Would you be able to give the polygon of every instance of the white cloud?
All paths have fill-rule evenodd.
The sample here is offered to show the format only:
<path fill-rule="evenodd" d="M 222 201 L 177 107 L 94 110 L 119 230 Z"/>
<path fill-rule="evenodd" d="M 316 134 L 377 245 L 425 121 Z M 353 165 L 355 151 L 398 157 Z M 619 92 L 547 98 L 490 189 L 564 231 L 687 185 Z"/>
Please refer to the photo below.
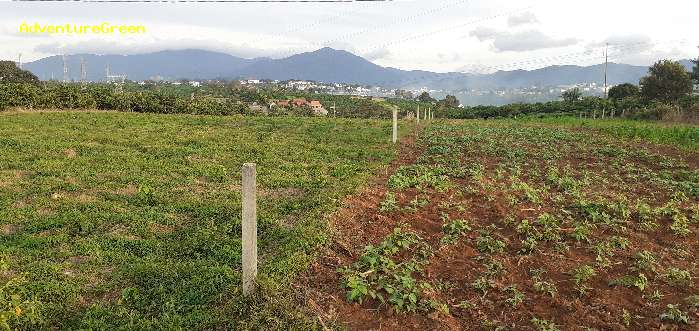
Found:
<path fill-rule="evenodd" d="M 531 12 L 523 12 L 523 13 L 511 15 L 508 19 L 508 26 L 515 27 L 519 26 L 539 23 L 539 21 L 535 14 Z"/>
<path fill-rule="evenodd" d="M 502 33 L 497 30 L 493 28 L 483 27 L 479 27 L 469 33 L 469 36 L 475 37 L 479 40 L 482 41 L 491 40 L 496 38 Z"/>
<path fill-rule="evenodd" d="M 370 61 L 373 61 L 381 59 L 386 59 L 391 53 L 388 49 L 384 48 L 380 48 L 382 49 L 377 49 L 361 55 L 361 56 Z"/>
<path fill-rule="evenodd" d="M 556 48 L 574 45 L 578 43 L 577 38 L 569 38 L 557 39 L 549 36 L 538 30 L 529 30 L 516 32 L 500 31 L 493 29 L 480 27 L 470 33 L 470 35 L 477 38 L 478 40 L 492 42 L 492 47 L 495 52 L 505 52 L 509 51 L 516 52 L 532 51 L 541 49 Z"/>
<path fill-rule="evenodd" d="M 573 57 L 581 65 L 599 63 L 598 48 L 603 43 L 620 44 L 638 43 L 638 47 L 625 49 L 621 61 L 648 64 L 658 60 L 658 56 L 697 57 L 699 21 L 695 18 L 699 3 L 682 0 L 665 0 L 662 7 L 654 3 L 625 0 L 588 0 L 584 5 L 571 8 L 570 2 L 555 0 L 525 0 L 514 2 L 510 0 L 451 0 L 332 3 L 237 4 L 190 4 L 176 3 L 122 4 L 105 3 L 98 5 L 78 2 L 40 3 L 0 2 L 0 59 L 16 59 L 19 53 L 28 61 L 55 54 L 59 51 L 107 53 L 140 53 L 168 49 L 201 48 L 244 57 L 268 56 L 276 58 L 329 46 L 370 58 L 382 65 L 405 69 L 449 71 L 478 64 L 488 67 L 521 63 L 522 59 L 556 58 L 550 64 L 567 64 L 573 61 L 560 55 L 595 49 L 595 57 Z M 92 24 L 101 22 L 143 24 L 149 28 L 149 34 L 140 38 L 104 38 L 93 36 L 23 36 L 16 33 L 21 21 L 51 24 L 72 23 Z M 523 13 L 508 15 L 519 8 L 528 8 Z M 631 5 L 634 15 L 622 15 Z M 683 38 L 689 41 L 685 44 L 672 42 Z M 644 41 L 650 41 L 651 47 L 640 47 Z M 507 66 L 512 69 L 525 66 Z"/>

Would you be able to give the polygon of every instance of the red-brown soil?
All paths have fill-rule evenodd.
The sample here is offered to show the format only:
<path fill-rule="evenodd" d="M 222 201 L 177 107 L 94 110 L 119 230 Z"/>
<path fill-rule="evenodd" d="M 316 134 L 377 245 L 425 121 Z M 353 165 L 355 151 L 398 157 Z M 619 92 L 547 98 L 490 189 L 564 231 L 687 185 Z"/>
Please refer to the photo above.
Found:
<path fill-rule="evenodd" d="M 400 211 L 387 213 L 379 210 L 388 190 L 386 184 L 389 178 L 400 166 L 414 164 L 424 151 L 414 135 L 402 143 L 398 158 L 363 190 L 345 200 L 342 208 L 333 215 L 331 221 L 334 231 L 333 242 L 310 268 L 296 283 L 303 291 L 306 306 L 327 326 L 341 326 L 351 330 L 489 330 L 501 325 L 509 330 L 534 330 L 530 320 L 535 317 L 554 321 L 561 330 L 584 330 L 590 328 L 601 330 L 699 330 L 699 311 L 688 309 L 684 299 L 689 294 L 699 294 L 699 280 L 684 288 L 676 288 L 658 279 L 658 274 L 648 274 L 653 290 L 659 290 L 664 296 L 657 303 L 642 299 L 642 294 L 650 295 L 650 289 L 641 294 L 638 289 L 609 285 L 608 281 L 630 274 L 627 267 L 633 264 L 635 254 L 643 249 L 654 252 L 663 265 L 689 270 L 695 278 L 699 273 L 696 260 L 699 244 L 696 225 L 691 229 L 696 232 L 680 240 L 690 255 L 686 258 L 678 257 L 670 252 L 679 239 L 667 230 L 650 233 L 633 230 L 623 234 L 631 243 L 630 248 L 615 253 L 610 268 L 600 269 L 588 284 L 590 290 L 585 296 L 579 294 L 569 272 L 582 264 L 594 265 L 596 259 L 588 244 L 579 244 L 569 241 L 570 250 L 564 254 L 554 253 L 552 244 L 544 243 L 540 250 L 530 255 L 517 254 L 522 237 L 504 219 L 515 214 L 518 219 L 531 219 L 545 212 L 556 211 L 557 206 L 522 202 L 513 208 L 507 201 L 506 193 L 499 190 L 457 194 L 458 188 L 472 184 L 471 178 L 453 179 L 454 187 L 446 192 L 430 191 L 430 204 L 414 213 Z M 435 253 L 426 266 L 424 278 L 432 283 L 447 284 L 437 295 L 438 299 L 449 305 L 449 315 L 437 312 L 395 313 L 386 305 L 370 300 L 360 304 L 348 302 L 337 269 L 351 264 L 357 260 L 366 245 L 377 245 L 398 226 L 406 224 L 430 244 Z M 506 269 L 505 274 L 495 279 L 495 288 L 484 295 L 470 286 L 485 270 L 483 263 L 475 259 L 480 255 L 475 244 L 477 233 L 472 231 L 455 245 L 440 245 L 443 221 L 441 217 L 446 211 L 452 219 L 467 219 L 475 230 L 495 224 L 502 230 L 498 234 L 507 246 L 506 252 L 496 256 Z M 659 317 L 670 303 L 681 303 L 693 323 L 688 325 L 665 323 Z M 532 269 L 546 270 L 544 279 L 554 281 L 559 292 L 553 297 L 533 291 Z M 604 160 L 589 158 L 582 154 L 571 153 L 559 161 L 577 168 L 601 169 L 606 165 Z M 656 198 L 659 204 L 668 200 L 669 193 L 628 180 L 629 191 L 639 196 Z M 697 169 L 697 153 L 685 153 L 671 148 L 647 145 L 642 148 L 681 157 L 693 169 Z M 515 283 L 526 297 L 522 305 L 513 307 L 505 301 L 510 296 L 503 288 Z M 404 206 L 417 195 L 416 189 L 408 189 L 398 195 L 399 203 Z M 491 157 L 480 157 L 489 174 L 496 168 L 498 161 Z M 439 207 L 443 202 L 463 203 L 469 206 L 461 211 Z M 616 196 L 603 187 L 592 186 L 589 190 L 596 190 L 599 196 Z M 600 238 L 614 234 L 596 230 L 591 237 Z M 627 327 L 623 317 L 625 313 L 633 317 Z M 539 160 L 532 159 L 531 167 L 541 166 Z M 459 304 L 464 302 L 474 305 L 470 307 Z M 641 165 L 647 160 L 635 160 Z M 573 229 L 561 229 L 568 234 Z M 657 168 L 652 164 L 645 164 L 650 168 Z M 491 327 L 486 321 L 495 321 Z"/>

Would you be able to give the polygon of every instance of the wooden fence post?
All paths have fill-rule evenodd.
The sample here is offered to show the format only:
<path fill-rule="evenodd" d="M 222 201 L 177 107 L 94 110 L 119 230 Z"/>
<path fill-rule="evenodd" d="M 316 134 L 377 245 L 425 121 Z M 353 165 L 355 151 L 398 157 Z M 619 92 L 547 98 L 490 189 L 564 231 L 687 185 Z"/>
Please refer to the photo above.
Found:
<path fill-rule="evenodd" d="M 398 110 L 399 109 L 395 108 L 393 110 L 393 124 L 392 137 L 392 141 L 394 144 L 397 143 L 398 135 Z"/>
<path fill-rule="evenodd" d="M 248 296 L 254 291 L 257 273 L 257 234 L 256 203 L 256 165 L 253 163 L 245 163 L 242 168 L 242 256 L 243 278 L 243 292 L 244 296 Z"/>

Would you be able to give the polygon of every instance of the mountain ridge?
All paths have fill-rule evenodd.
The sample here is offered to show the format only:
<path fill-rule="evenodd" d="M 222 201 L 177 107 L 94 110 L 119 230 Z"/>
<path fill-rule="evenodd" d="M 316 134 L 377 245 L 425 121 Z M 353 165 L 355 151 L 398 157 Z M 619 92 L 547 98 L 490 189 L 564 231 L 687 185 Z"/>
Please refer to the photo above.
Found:
<path fill-rule="evenodd" d="M 78 54 L 66 56 L 70 79 L 77 81 L 80 76 L 81 59 L 85 59 L 87 70 L 87 79 L 91 81 L 103 81 L 108 65 L 112 74 L 126 74 L 129 79 L 141 81 L 158 76 L 169 80 L 180 79 L 202 80 L 207 79 L 234 79 L 238 78 L 287 80 L 294 79 L 319 81 L 329 83 L 346 83 L 394 88 L 426 88 L 449 90 L 521 88 L 535 86 L 553 86 L 586 83 L 602 83 L 604 65 L 581 66 L 571 65 L 557 65 L 531 70 L 498 71 L 490 74 L 471 74 L 454 72 L 440 73 L 421 70 L 406 70 L 381 66 L 347 51 L 325 47 L 315 51 L 296 54 L 282 59 L 258 58 L 248 59 L 224 53 L 194 49 L 170 50 L 134 55 L 110 55 Z M 31 71 L 43 80 L 63 78 L 63 61 L 61 56 L 52 56 L 24 64 L 24 68 Z M 632 83 L 637 84 L 639 79 L 646 74 L 648 67 L 624 64 L 610 63 L 608 70 L 609 84 Z M 682 60 L 685 66 L 690 67 L 690 60 Z"/>

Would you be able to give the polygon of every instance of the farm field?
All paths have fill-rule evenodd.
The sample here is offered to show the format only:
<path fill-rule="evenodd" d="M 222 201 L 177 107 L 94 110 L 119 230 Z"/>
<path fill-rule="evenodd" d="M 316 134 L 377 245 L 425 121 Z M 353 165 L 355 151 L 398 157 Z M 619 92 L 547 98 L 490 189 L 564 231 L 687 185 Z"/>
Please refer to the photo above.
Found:
<path fill-rule="evenodd" d="M 0 112 L 0 302 L 0 329 L 7 325 L 21 329 L 206 329 L 307 328 L 316 323 L 296 310 L 287 285 L 314 259 L 315 248 L 329 240 L 325 215 L 334 210 L 343 196 L 353 192 L 394 157 L 389 121 L 336 119 L 229 117 L 92 112 Z M 260 290 L 254 298 L 241 298 L 240 195 L 240 167 L 245 161 L 258 163 L 258 207 L 260 270 Z"/>
<path fill-rule="evenodd" d="M 336 232 L 332 243 L 297 283 L 303 288 L 307 304 L 326 325 L 338 325 L 353 329 L 406 330 L 697 330 L 699 319 L 699 152 L 688 143 L 671 135 L 630 137 L 611 131 L 608 125 L 597 125 L 575 120 L 527 121 L 488 121 L 437 121 L 425 128 L 413 144 L 404 145 L 399 158 L 387 172 L 358 194 L 351 196 L 331 220 Z M 640 126 L 632 121 L 617 121 L 613 124 L 626 129 Z M 649 132 L 654 123 L 642 124 Z M 666 143 L 661 146 L 649 143 L 654 140 Z"/>

